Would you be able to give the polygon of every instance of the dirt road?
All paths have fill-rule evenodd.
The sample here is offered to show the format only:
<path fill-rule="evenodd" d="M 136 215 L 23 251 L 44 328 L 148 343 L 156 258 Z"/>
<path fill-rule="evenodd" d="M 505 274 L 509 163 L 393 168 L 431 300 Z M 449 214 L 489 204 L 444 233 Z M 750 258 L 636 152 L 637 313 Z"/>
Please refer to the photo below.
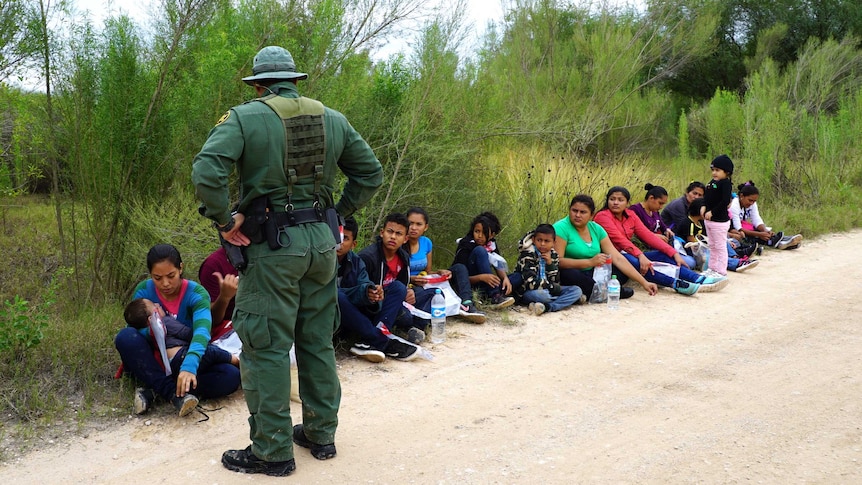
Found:
<path fill-rule="evenodd" d="M 205 422 L 197 422 L 198 414 L 176 419 L 164 405 L 147 417 L 130 417 L 124 425 L 44 448 L 0 467 L 1 483 L 421 483 L 739 483 L 862 483 L 862 323 L 855 311 L 862 289 L 859 261 L 862 230 L 806 241 L 799 250 L 765 252 L 759 267 L 744 274 L 731 274 L 731 284 L 721 292 L 687 297 L 664 291 L 651 298 L 640 289 L 614 313 L 597 304 L 536 317 L 512 311 L 481 326 L 451 322 L 446 343 L 432 347 L 436 362 L 385 362 L 377 365 L 349 358 L 340 363 L 343 394 L 336 458 L 322 463 L 297 447 L 297 471 L 288 479 L 242 475 L 225 470 L 219 462 L 222 451 L 248 445 L 246 414 L 241 394 L 211 405 L 224 405 Z"/>

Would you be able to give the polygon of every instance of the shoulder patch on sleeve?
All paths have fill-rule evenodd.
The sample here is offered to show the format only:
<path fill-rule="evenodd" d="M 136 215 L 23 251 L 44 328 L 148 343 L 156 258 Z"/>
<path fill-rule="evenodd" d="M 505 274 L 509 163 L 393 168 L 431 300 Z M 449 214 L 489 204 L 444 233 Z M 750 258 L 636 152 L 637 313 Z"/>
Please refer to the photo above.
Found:
<path fill-rule="evenodd" d="M 230 111 L 227 111 L 225 114 L 220 117 L 216 124 L 216 126 L 223 123 L 224 122 L 230 117 Z"/>

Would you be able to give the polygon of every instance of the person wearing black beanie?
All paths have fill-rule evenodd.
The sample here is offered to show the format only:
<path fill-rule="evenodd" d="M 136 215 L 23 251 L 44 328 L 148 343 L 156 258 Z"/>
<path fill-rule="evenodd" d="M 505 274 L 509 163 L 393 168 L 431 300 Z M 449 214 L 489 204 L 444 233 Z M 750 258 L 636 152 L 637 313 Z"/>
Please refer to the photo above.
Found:
<path fill-rule="evenodd" d="M 726 172 L 729 179 L 732 174 L 734 170 L 734 166 L 733 162 L 728 155 L 723 154 L 714 158 L 711 164 L 711 168 L 718 168 Z"/>
<path fill-rule="evenodd" d="M 731 202 L 732 190 L 732 182 L 730 178 L 733 168 L 733 161 L 726 155 L 721 155 L 714 158 L 711 164 L 712 179 L 706 186 L 704 198 L 704 205 L 701 210 L 708 239 L 708 244 L 710 252 L 709 265 L 709 270 L 722 276 L 726 276 L 728 255 L 727 246 L 727 235 L 730 224 L 729 213 L 728 209 Z"/>

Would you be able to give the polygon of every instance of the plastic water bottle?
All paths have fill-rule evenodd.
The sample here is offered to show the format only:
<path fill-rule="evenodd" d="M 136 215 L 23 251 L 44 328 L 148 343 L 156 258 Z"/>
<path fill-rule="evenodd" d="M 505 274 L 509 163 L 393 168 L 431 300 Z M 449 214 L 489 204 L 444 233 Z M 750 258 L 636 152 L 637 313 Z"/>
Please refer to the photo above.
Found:
<path fill-rule="evenodd" d="M 440 288 L 435 290 L 435 294 L 431 301 L 431 342 L 435 344 L 441 343 L 445 341 L 445 329 L 446 317 L 445 300 Z"/>
<path fill-rule="evenodd" d="M 618 280 L 616 275 L 612 275 L 607 285 L 608 300 L 607 298 L 608 308 L 611 310 L 617 310 L 619 307 L 619 303 L 621 291 L 621 286 Z"/>

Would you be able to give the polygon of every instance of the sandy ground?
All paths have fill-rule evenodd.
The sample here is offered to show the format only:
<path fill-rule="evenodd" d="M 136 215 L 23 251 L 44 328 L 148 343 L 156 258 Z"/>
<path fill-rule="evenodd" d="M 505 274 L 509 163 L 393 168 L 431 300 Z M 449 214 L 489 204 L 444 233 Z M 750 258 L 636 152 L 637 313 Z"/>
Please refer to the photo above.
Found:
<path fill-rule="evenodd" d="M 1 483 L 193 483 L 216 484 L 288 481 L 299 483 L 691 483 L 862 483 L 862 372 L 860 319 L 853 310 L 862 288 L 858 259 L 862 230 L 808 241 L 797 251 L 767 251 L 758 267 L 744 274 L 731 274 L 731 284 L 721 292 L 687 297 L 664 291 L 651 298 L 640 289 L 615 312 L 596 304 L 536 318 L 513 310 L 479 327 L 450 320 L 447 342 L 431 347 L 436 361 L 370 363 L 348 357 L 339 363 L 343 394 L 335 460 L 317 461 L 305 449 L 297 448 L 297 471 L 288 479 L 238 474 L 223 469 L 219 459 L 224 449 L 245 447 L 249 441 L 242 393 L 209 405 L 224 405 L 203 423 L 197 413 L 178 419 L 164 406 L 144 417 L 131 416 L 123 425 L 43 448 L 0 467 Z"/>

